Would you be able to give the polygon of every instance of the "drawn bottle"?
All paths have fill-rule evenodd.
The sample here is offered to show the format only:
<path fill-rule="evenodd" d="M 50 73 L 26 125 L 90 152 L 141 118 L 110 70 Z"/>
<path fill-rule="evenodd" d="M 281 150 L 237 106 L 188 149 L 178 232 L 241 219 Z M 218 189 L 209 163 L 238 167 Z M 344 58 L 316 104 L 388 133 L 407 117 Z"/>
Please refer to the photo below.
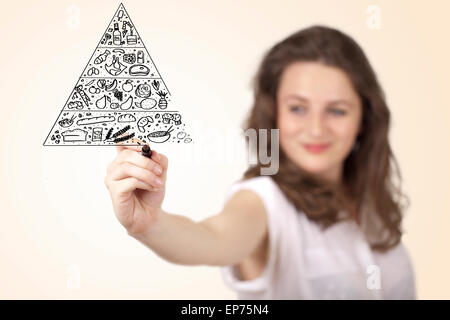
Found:
<path fill-rule="evenodd" d="M 139 50 L 137 54 L 137 63 L 143 64 L 144 62 L 144 52 L 140 50 Z"/>
<path fill-rule="evenodd" d="M 116 45 L 120 45 L 121 43 L 121 34 L 119 30 L 118 23 L 114 23 L 113 40 L 113 44 Z"/>
<path fill-rule="evenodd" d="M 100 64 L 104 62 L 107 58 L 110 53 L 110 51 L 109 50 L 105 50 L 105 52 L 100 55 L 94 60 L 94 64 Z"/>

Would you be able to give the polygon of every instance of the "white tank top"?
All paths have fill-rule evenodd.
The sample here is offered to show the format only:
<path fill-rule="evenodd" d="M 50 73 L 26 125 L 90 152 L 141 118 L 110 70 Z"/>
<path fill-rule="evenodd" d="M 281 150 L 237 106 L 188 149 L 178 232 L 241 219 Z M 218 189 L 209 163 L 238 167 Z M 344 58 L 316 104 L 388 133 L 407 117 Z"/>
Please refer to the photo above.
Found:
<path fill-rule="evenodd" d="M 297 211 L 270 176 L 261 176 L 242 181 L 235 182 L 226 193 L 224 204 L 230 199 L 233 194 L 242 189 L 250 189 L 260 196 L 265 206 L 268 220 L 269 244 L 268 261 L 261 276 L 251 280 L 242 280 L 236 265 L 221 266 L 220 271 L 225 284 L 237 293 L 238 299 L 416 299 L 415 275 L 409 254 L 402 241 L 395 247 L 384 253 L 372 250 L 360 226 L 354 221 L 339 222 L 322 231 L 318 224 L 311 220 L 301 211 Z"/>

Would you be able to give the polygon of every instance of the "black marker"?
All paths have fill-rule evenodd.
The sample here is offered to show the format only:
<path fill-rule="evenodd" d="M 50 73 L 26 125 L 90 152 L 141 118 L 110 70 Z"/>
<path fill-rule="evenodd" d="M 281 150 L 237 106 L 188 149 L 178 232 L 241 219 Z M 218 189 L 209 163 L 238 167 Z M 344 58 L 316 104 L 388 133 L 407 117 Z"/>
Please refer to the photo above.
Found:
<path fill-rule="evenodd" d="M 151 158 L 152 152 L 149 146 L 149 144 L 148 146 L 147 144 L 142 147 L 141 154 L 146 157 Z"/>

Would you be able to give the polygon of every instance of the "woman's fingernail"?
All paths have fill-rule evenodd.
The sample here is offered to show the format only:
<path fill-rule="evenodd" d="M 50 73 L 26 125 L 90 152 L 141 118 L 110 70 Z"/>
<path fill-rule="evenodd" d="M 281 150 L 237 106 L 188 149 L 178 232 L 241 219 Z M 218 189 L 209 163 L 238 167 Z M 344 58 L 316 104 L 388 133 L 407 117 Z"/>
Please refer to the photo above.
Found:
<path fill-rule="evenodd" d="M 162 168 L 160 166 L 156 166 L 155 165 L 154 170 L 156 174 L 161 174 L 162 172 Z"/>
<path fill-rule="evenodd" d="M 155 183 L 159 186 L 163 185 L 162 184 L 162 180 L 160 178 L 156 178 L 155 181 Z"/>

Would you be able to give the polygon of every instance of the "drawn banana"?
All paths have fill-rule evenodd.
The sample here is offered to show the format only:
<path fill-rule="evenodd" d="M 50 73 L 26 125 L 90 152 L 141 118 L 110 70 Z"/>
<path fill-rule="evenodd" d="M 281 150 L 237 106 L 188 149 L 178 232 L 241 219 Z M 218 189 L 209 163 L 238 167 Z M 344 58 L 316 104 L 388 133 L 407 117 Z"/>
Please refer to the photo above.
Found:
<path fill-rule="evenodd" d="M 117 81 L 115 78 L 112 83 L 108 85 L 105 86 L 106 91 L 110 92 L 115 90 L 117 86 Z"/>

